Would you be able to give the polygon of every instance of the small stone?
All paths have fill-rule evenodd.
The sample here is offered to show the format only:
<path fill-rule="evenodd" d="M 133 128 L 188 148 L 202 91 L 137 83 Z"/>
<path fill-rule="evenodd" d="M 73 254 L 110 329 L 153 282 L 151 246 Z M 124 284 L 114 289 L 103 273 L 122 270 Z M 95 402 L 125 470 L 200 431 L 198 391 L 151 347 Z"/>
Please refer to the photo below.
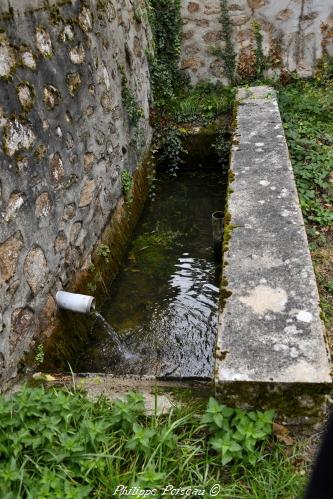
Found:
<path fill-rule="evenodd" d="M 18 118 L 14 118 L 13 120 L 8 122 L 4 129 L 4 151 L 11 157 L 17 152 L 22 149 L 30 149 L 36 139 L 36 136 L 29 125 L 20 121 Z"/>
<path fill-rule="evenodd" d="M 58 183 L 62 180 L 63 180 L 65 174 L 64 169 L 63 162 L 61 156 L 59 152 L 57 152 L 52 155 L 51 154 L 50 163 L 50 173 L 51 179 L 54 183 Z"/>
<path fill-rule="evenodd" d="M 75 222 L 72 226 L 70 230 L 70 240 L 71 244 L 74 244 L 77 239 L 82 227 L 82 222 Z"/>
<path fill-rule="evenodd" d="M 59 253 L 64 251 L 66 249 L 67 245 L 67 239 L 65 234 L 62 230 L 61 232 L 59 232 L 54 242 L 54 249 L 55 253 Z"/>
<path fill-rule="evenodd" d="M 96 184 L 94 180 L 88 180 L 84 185 L 81 192 L 79 204 L 79 208 L 81 208 L 87 206 L 92 202 L 93 196 L 96 186 Z"/>
<path fill-rule="evenodd" d="M 208 27 L 209 25 L 209 21 L 205 19 L 196 19 L 195 22 L 196 26 L 203 27 Z"/>
<path fill-rule="evenodd" d="M 60 40 L 65 43 L 66 42 L 71 41 L 74 39 L 75 35 L 74 29 L 72 25 L 68 24 L 67 24 L 62 31 L 60 35 Z"/>
<path fill-rule="evenodd" d="M 39 144 L 36 149 L 34 154 L 36 158 L 40 161 L 45 157 L 47 150 L 47 146 L 44 144 Z"/>
<path fill-rule="evenodd" d="M 85 111 L 85 115 L 88 117 L 94 116 L 93 115 L 95 111 L 94 107 L 92 106 L 88 106 L 86 110 Z"/>
<path fill-rule="evenodd" d="M 15 273 L 17 269 L 17 265 L 21 250 L 23 246 L 23 242 L 21 233 L 17 232 L 12 236 L 2 243 L 0 243 L 0 285 L 8 281 L 12 278 Z"/>
<path fill-rule="evenodd" d="M 223 61 L 220 59 L 215 59 L 210 65 L 210 70 L 213 76 L 220 78 L 223 76 L 225 70 Z"/>
<path fill-rule="evenodd" d="M 48 272 L 48 268 L 46 259 L 43 251 L 40 247 L 36 247 L 31 249 L 26 258 L 24 264 L 24 272 L 25 276 L 33 294 L 36 295 L 44 285 L 47 278 Z"/>
<path fill-rule="evenodd" d="M 48 192 L 43 192 L 37 197 L 35 207 L 35 214 L 37 218 L 41 218 L 46 217 L 50 214 L 52 206 L 52 203 L 50 198 Z"/>
<path fill-rule="evenodd" d="M 290 9 L 287 8 L 282 10 L 277 14 L 276 18 L 277 20 L 286 21 L 293 15 L 293 11 Z"/>
<path fill-rule="evenodd" d="M 16 218 L 18 210 L 20 209 L 24 202 L 25 196 L 23 193 L 19 192 L 14 192 L 16 193 L 12 193 L 9 199 L 4 217 L 5 222 L 9 222 L 12 220 Z"/>
<path fill-rule="evenodd" d="M 36 46 L 39 51 L 43 56 L 43 57 L 48 58 L 52 56 L 53 54 L 52 44 L 50 36 L 46 29 L 42 27 L 37 27 L 36 30 L 35 34 Z"/>
<path fill-rule="evenodd" d="M 102 69 L 103 79 L 107 90 L 110 90 L 111 86 L 110 77 L 109 78 L 109 73 L 104 63 L 102 66 Z"/>
<path fill-rule="evenodd" d="M 21 55 L 22 64 L 27 68 L 32 70 L 36 70 L 37 65 L 36 62 L 35 57 L 32 52 L 32 51 L 28 49 L 22 48 Z"/>
<path fill-rule="evenodd" d="M 82 31 L 87 32 L 92 31 L 92 18 L 90 10 L 85 6 L 83 6 L 78 17 L 78 19 L 79 25 L 82 30 Z"/>
<path fill-rule="evenodd" d="M 44 88 L 43 95 L 43 100 L 46 105 L 49 109 L 53 109 L 60 104 L 61 97 L 60 93 L 57 88 L 52 85 L 48 85 Z"/>
<path fill-rule="evenodd" d="M 220 31 L 209 31 L 211 32 L 207 32 L 203 37 L 203 41 L 204 39 L 205 43 L 209 43 L 216 42 L 222 39 L 222 32 Z"/>
<path fill-rule="evenodd" d="M 66 149 L 69 150 L 73 148 L 74 144 L 74 140 L 72 134 L 69 132 L 67 132 L 66 135 L 66 139 L 65 143 L 66 145 Z"/>
<path fill-rule="evenodd" d="M 29 162 L 27 157 L 19 157 L 21 158 L 17 159 L 17 168 L 18 172 L 20 175 L 26 172 L 26 171 L 28 167 Z"/>
<path fill-rule="evenodd" d="M 182 69 L 187 69 L 198 70 L 201 65 L 201 61 L 199 57 L 191 57 L 182 61 Z"/>
<path fill-rule="evenodd" d="M 141 41 L 139 37 L 135 36 L 133 42 L 133 51 L 136 57 L 141 58 L 142 56 L 142 50 Z"/>
<path fill-rule="evenodd" d="M 188 7 L 188 11 L 191 13 L 198 12 L 200 8 L 200 5 L 198 3 L 194 2 L 189 2 Z"/>
<path fill-rule="evenodd" d="M 66 204 L 63 216 L 63 219 L 67 221 L 72 219 L 75 216 L 76 212 L 76 207 L 75 203 L 72 203 L 67 205 Z"/>
<path fill-rule="evenodd" d="M 218 2 L 209 2 L 206 6 L 205 4 L 204 14 L 207 15 L 212 16 L 219 15 L 221 14 L 221 10 L 220 3 Z"/>
<path fill-rule="evenodd" d="M 245 24 L 250 20 L 251 16 L 250 14 L 242 14 L 244 15 L 239 15 L 231 16 L 230 20 L 232 25 L 237 26 L 241 26 Z"/>
<path fill-rule="evenodd" d="M 84 155 L 84 167 L 85 171 L 90 171 L 93 165 L 94 159 L 95 161 L 95 157 L 94 153 L 90 152 L 86 152 Z"/>
<path fill-rule="evenodd" d="M 28 111 L 29 110 L 33 107 L 34 101 L 34 96 L 33 89 L 31 85 L 26 83 L 20 83 L 17 87 L 17 93 L 19 101 L 23 109 Z"/>
<path fill-rule="evenodd" d="M 48 327 L 54 318 L 56 314 L 57 310 L 57 306 L 53 297 L 51 294 L 49 294 L 40 315 L 40 326 L 41 330 L 48 328 Z"/>
<path fill-rule="evenodd" d="M 100 100 L 102 107 L 105 112 L 110 112 L 112 109 L 112 102 L 110 96 L 105 92 L 104 92 L 101 97 L 101 100 Z"/>
<path fill-rule="evenodd" d="M 20 341 L 21 343 L 27 335 L 35 328 L 34 313 L 28 308 L 18 308 L 13 311 L 11 318 L 11 332 L 9 336 L 10 351 L 11 355 Z"/>
<path fill-rule="evenodd" d="M 0 32 L 0 78 L 9 78 L 17 63 L 15 50 L 11 46 L 8 39 L 6 34 Z"/>
<path fill-rule="evenodd" d="M 248 4 L 251 9 L 257 9 L 266 5 L 266 0 L 247 0 Z"/>
<path fill-rule="evenodd" d="M 183 40 L 187 40 L 191 39 L 194 35 L 194 31 L 192 30 L 187 31 L 182 33 L 182 38 Z"/>
<path fill-rule="evenodd" d="M 78 92 L 81 85 L 81 78 L 80 73 L 76 72 L 74 73 L 70 73 L 66 75 L 66 79 L 68 90 L 71 96 L 73 96 Z"/>
<path fill-rule="evenodd" d="M 70 59 L 73 64 L 78 64 L 76 65 L 83 64 L 85 60 L 85 51 L 82 45 L 79 45 L 76 47 L 71 48 L 69 53 Z"/>

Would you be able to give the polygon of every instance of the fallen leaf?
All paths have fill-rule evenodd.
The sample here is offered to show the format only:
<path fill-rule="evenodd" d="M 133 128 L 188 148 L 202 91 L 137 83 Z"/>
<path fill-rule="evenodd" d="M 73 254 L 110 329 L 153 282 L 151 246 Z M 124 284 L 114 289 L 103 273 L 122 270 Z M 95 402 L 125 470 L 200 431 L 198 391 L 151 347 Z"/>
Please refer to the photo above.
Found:
<path fill-rule="evenodd" d="M 278 440 L 286 445 L 290 446 L 294 444 L 294 440 L 293 439 L 289 434 L 289 433 L 288 429 L 284 426 L 277 423 L 273 423 L 273 432 Z"/>

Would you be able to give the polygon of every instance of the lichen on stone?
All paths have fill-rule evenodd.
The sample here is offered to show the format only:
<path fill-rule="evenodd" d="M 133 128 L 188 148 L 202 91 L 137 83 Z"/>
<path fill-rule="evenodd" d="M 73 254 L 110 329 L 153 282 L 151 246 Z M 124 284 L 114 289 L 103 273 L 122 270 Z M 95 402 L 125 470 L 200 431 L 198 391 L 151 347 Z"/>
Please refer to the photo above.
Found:
<path fill-rule="evenodd" d="M 71 96 L 73 96 L 78 92 L 81 85 L 81 77 L 79 72 L 74 72 L 76 73 L 70 73 L 66 75 L 66 81 L 68 89 L 69 92 Z"/>
<path fill-rule="evenodd" d="M 48 58 L 52 57 L 53 53 L 53 51 L 51 39 L 49 34 L 44 27 L 37 27 L 35 33 L 35 35 L 36 47 L 43 57 Z"/>
<path fill-rule="evenodd" d="M 7 35 L 4 33 L 0 33 L 0 78 L 6 79 L 10 78 L 17 64 L 16 52 L 9 42 Z"/>
<path fill-rule="evenodd" d="M 21 207 L 24 203 L 25 197 L 24 193 L 20 192 L 13 192 L 10 196 L 10 197 L 7 204 L 6 210 L 3 216 L 5 222 L 9 222 L 16 218 L 17 214 L 17 213 Z"/>
<path fill-rule="evenodd" d="M 75 36 L 75 34 L 73 26 L 70 24 L 66 24 L 59 36 L 60 41 L 61 41 L 64 43 L 70 42 L 74 40 Z"/>
<path fill-rule="evenodd" d="M 59 91 L 55 86 L 51 85 L 46 85 L 48 86 L 44 87 L 43 94 L 43 100 L 46 105 L 49 109 L 53 109 L 60 104 L 61 96 Z"/>
<path fill-rule="evenodd" d="M 70 59 L 72 63 L 77 65 L 82 64 L 84 63 L 85 59 L 85 51 L 82 45 L 78 45 L 78 46 L 71 48 L 69 52 Z"/>
<path fill-rule="evenodd" d="M 16 88 L 19 101 L 24 111 L 30 111 L 32 108 L 34 104 L 35 96 L 34 88 L 33 87 L 30 83 L 25 81 L 18 84 Z"/>
<path fill-rule="evenodd" d="M 37 66 L 35 57 L 32 51 L 28 48 L 24 46 L 22 46 L 20 50 L 21 54 L 21 61 L 23 66 L 27 68 L 32 70 L 36 70 Z"/>
<path fill-rule="evenodd" d="M 90 10 L 84 5 L 82 7 L 78 17 L 78 23 L 83 32 L 88 32 L 92 31 L 92 16 Z"/>
<path fill-rule="evenodd" d="M 4 128 L 4 132 L 3 147 L 4 151 L 7 155 L 11 157 L 21 149 L 30 149 L 36 140 L 36 136 L 31 127 L 30 124 L 25 123 L 15 116 L 14 118 L 10 120 Z"/>
<path fill-rule="evenodd" d="M 51 178 L 54 183 L 58 183 L 62 180 L 63 180 L 65 173 L 62 158 L 59 152 L 57 152 L 50 156 L 50 174 Z"/>

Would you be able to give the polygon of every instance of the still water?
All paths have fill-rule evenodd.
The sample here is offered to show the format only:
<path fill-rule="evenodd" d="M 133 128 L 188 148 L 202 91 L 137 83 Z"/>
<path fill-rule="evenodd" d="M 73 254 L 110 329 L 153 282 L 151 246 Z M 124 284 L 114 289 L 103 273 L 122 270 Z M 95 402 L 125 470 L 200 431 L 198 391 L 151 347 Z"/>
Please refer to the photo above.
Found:
<path fill-rule="evenodd" d="M 155 201 L 148 201 L 133 237 L 124 265 L 109 291 L 109 298 L 105 301 L 101 312 L 111 326 L 118 334 L 123 344 L 123 354 L 119 352 L 111 337 L 101 326 L 99 321 L 95 322 L 84 354 L 79 358 L 76 370 L 82 372 L 102 372 L 120 374 L 133 374 L 178 377 L 211 377 L 213 368 L 213 353 L 216 339 L 220 268 L 214 259 L 212 241 L 211 212 L 224 209 L 226 181 L 220 169 L 206 168 L 180 172 L 176 178 L 164 173 L 157 177 Z"/>

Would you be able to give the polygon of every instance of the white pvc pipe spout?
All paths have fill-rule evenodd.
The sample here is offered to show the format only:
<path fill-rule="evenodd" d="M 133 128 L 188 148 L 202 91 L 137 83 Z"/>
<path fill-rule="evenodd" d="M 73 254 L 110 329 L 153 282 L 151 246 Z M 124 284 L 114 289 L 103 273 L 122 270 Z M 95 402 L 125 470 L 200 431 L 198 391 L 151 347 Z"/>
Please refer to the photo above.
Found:
<path fill-rule="evenodd" d="M 95 298 L 91 296 L 73 293 L 62 291 L 57 291 L 55 299 L 57 304 L 59 308 L 85 314 L 88 314 L 95 310 Z"/>

